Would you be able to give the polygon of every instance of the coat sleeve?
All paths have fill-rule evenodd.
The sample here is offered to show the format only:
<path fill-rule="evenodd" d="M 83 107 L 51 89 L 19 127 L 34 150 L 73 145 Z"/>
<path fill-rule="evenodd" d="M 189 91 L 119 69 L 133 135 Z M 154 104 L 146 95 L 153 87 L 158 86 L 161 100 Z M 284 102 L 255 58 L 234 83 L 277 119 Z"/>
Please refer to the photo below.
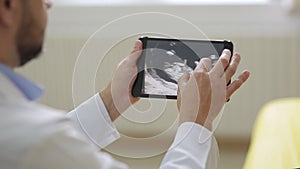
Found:
<path fill-rule="evenodd" d="M 102 152 L 98 152 L 97 148 L 87 143 L 75 129 L 70 125 L 65 123 L 56 126 L 59 126 L 55 132 L 51 133 L 40 140 L 30 148 L 24 155 L 20 165 L 22 169 L 128 169 L 128 166 L 122 163 L 117 161 L 107 154 Z"/>
<path fill-rule="evenodd" d="M 205 169 L 210 168 L 208 169 L 213 169 L 217 168 L 217 162 L 219 157 L 217 144 L 211 132 L 204 127 L 194 123 L 186 122 L 181 125 L 178 130 L 173 143 L 166 154 L 162 162 L 160 169 Z"/>
<path fill-rule="evenodd" d="M 89 143 L 90 142 L 99 148 L 103 148 L 110 144 L 116 140 L 120 137 L 120 135 L 111 120 L 109 115 L 99 94 L 95 95 L 80 105 L 72 111 L 68 113 L 68 116 L 73 122 L 78 131 L 88 138 Z"/>
<path fill-rule="evenodd" d="M 191 169 L 195 168 L 200 169 L 213 168 L 211 169 L 217 168 L 218 154 L 218 150 L 216 142 L 211 132 L 204 127 L 197 124 L 190 122 L 188 122 L 181 125 L 178 130 L 174 141 L 172 145 L 167 152 L 163 161 L 160 168 L 163 169 Z M 111 143 L 120 137 L 118 132 L 113 124 L 111 120 L 100 96 L 97 94 L 85 102 L 69 113 L 68 115 L 74 123 L 79 132 L 83 133 L 88 139 L 91 143 L 95 145 L 99 148 L 103 148 Z"/>

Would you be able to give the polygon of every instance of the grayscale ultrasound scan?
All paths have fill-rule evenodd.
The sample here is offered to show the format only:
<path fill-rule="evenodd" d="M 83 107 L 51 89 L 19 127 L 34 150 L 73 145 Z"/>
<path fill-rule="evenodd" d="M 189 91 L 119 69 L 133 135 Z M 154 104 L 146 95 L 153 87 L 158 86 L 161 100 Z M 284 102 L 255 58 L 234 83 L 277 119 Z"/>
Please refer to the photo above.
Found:
<path fill-rule="evenodd" d="M 178 88 L 177 84 L 179 79 L 185 72 L 192 73 L 195 68 L 198 64 L 201 58 L 210 58 L 212 62 L 212 66 L 214 66 L 218 60 L 222 52 L 226 48 L 233 52 L 233 43 L 225 40 L 192 40 L 174 39 L 155 37 L 142 37 L 138 39 L 141 40 L 143 44 L 143 51 L 137 63 L 138 71 L 137 77 L 132 89 L 132 93 L 134 97 L 155 98 L 177 99 L 177 92 Z"/>
<path fill-rule="evenodd" d="M 207 57 L 212 60 L 213 65 L 218 61 L 219 55 L 212 44 L 208 43 L 191 42 L 171 41 L 154 41 L 148 41 L 147 48 L 145 52 L 144 83 L 144 93 L 154 95 L 177 95 L 177 83 L 180 77 L 186 72 L 192 73 L 192 72 L 199 62 L 200 58 Z"/>

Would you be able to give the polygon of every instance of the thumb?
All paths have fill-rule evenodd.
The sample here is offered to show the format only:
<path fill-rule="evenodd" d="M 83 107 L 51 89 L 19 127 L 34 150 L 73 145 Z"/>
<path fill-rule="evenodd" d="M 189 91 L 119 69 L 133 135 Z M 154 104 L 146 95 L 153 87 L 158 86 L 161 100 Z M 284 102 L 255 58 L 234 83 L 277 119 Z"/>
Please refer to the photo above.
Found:
<path fill-rule="evenodd" d="M 136 63 L 138 59 L 141 54 L 142 50 L 142 46 L 143 46 L 141 41 L 139 40 L 138 39 L 135 43 L 133 50 L 131 52 L 130 56 L 129 56 L 131 61 L 134 63 Z"/>

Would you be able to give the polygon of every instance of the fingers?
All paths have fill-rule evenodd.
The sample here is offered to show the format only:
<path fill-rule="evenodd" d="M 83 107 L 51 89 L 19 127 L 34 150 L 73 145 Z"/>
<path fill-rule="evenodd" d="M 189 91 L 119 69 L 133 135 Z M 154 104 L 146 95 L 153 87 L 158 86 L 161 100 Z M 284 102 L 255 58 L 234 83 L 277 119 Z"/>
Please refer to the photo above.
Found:
<path fill-rule="evenodd" d="M 131 62 L 135 64 L 136 64 L 136 63 L 138 59 L 141 54 L 142 50 L 142 42 L 139 40 L 138 39 L 135 43 L 134 47 L 129 57 L 130 61 Z"/>
<path fill-rule="evenodd" d="M 228 67 L 230 59 L 231 54 L 230 50 L 226 49 L 225 49 L 220 57 L 218 61 L 211 71 L 211 73 L 216 75 L 221 76 L 224 74 L 226 68 Z"/>
<path fill-rule="evenodd" d="M 234 80 L 227 88 L 227 95 L 226 99 L 229 99 L 232 95 L 236 91 L 247 81 L 250 75 L 250 72 L 246 70 L 247 71 L 245 71 L 240 75 L 239 75 L 238 79 Z"/>
<path fill-rule="evenodd" d="M 179 90 L 183 90 L 183 89 L 185 85 L 188 81 L 190 78 L 190 74 L 187 72 L 184 73 L 184 74 L 178 81 L 178 92 L 181 92 Z"/>
<path fill-rule="evenodd" d="M 177 97 L 177 107 L 180 112 L 181 104 L 181 93 L 184 89 L 184 87 L 189 80 L 190 78 L 190 74 L 187 72 L 185 72 L 183 76 L 178 80 L 178 84 Z"/>
<path fill-rule="evenodd" d="M 142 50 L 142 42 L 139 40 L 137 40 L 134 45 L 133 49 L 131 53 L 133 53 L 137 51 Z"/>
<path fill-rule="evenodd" d="M 194 71 L 195 72 L 206 72 L 210 71 L 212 63 L 210 59 L 208 58 L 202 58 L 197 66 Z"/>
<path fill-rule="evenodd" d="M 240 54 L 236 53 L 235 53 L 232 58 L 229 66 L 228 67 L 225 71 L 226 82 L 228 83 L 233 76 L 236 72 L 241 59 Z"/>

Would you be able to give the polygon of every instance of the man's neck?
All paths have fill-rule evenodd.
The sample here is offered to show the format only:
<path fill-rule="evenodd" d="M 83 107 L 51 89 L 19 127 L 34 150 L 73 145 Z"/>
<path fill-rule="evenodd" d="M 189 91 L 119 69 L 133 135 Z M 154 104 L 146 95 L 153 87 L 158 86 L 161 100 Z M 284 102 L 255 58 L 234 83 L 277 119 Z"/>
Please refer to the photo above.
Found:
<path fill-rule="evenodd" d="M 11 68 L 14 68 L 18 66 L 14 64 L 12 64 L 12 62 L 4 60 L 2 60 L 1 56 L 0 58 L 0 64 L 6 65 L 7 66 Z"/>
<path fill-rule="evenodd" d="M 3 35 L 5 36 L 0 35 L 0 37 L 4 37 L 0 39 L 0 64 L 3 64 L 12 68 L 17 67 L 18 65 L 19 60 L 17 56 L 18 56 L 15 44 L 8 38 L 5 38 L 8 36 Z"/>

